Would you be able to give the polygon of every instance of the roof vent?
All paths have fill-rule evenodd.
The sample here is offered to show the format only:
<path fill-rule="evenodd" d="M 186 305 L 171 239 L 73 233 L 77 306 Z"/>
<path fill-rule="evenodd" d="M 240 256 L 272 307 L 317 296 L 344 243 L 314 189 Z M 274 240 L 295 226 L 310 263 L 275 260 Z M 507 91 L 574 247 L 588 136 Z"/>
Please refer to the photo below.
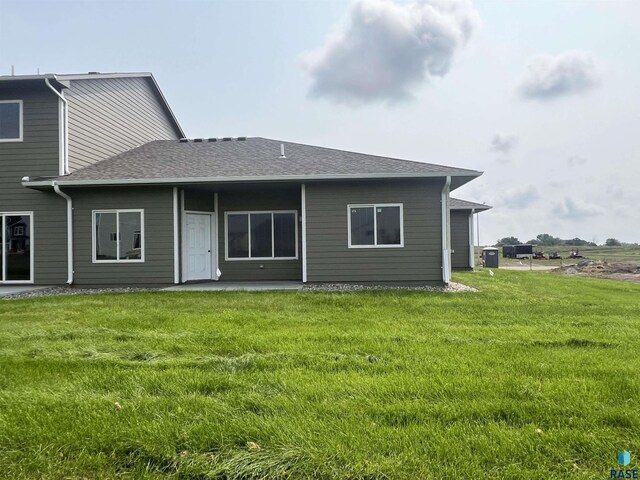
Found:
<path fill-rule="evenodd" d="M 197 138 L 192 141 L 196 142 L 202 142 L 205 140 L 202 138 Z"/>
<path fill-rule="evenodd" d="M 189 139 L 188 141 L 188 138 L 180 138 L 180 143 L 188 143 Z"/>
<path fill-rule="evenodd" d="M 223 137 L 222 140 L 225 141 L 231 141 L 232 139 L 232 137 Z"/>
<path fill-rule="evenodd" d="M 217 138 L 208 138 L 208 142 L 217 142 Z"/>
<path fill-rule="evenodd" d="M 284 144 L 281 144 L 281 151 L 280 158 L 287 158 L 285 154 L 285 149 Z"/>
<path fill-rule="evenodd" d="M 237 137 L 237 140 L 240 141 L 246 141 L 247 137 Z"/>

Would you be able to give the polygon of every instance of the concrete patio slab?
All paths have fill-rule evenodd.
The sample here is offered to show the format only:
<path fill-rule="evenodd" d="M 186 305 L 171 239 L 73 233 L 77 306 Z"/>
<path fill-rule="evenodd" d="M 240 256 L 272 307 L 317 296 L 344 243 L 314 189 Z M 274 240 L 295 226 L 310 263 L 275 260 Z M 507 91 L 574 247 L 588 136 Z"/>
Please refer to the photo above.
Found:
<path fill-rule="evenodd" d="M 266 281 L 262 282 L 213 282 L 193 283 L 177 285 L 162 289 L 166 291 L 252 291 L 290 291 L 301 290 L 303 286 L 302 282 L 290 281 Z"/>
<path fill-rule="evenodd" d="M 559 268 L 558 266 L 540 265 L 532 265 L 531 268 L 528 264 L 526 265 L 501 265 L 498 269 L 506 270 L 529 271 L 550 271 Z"/>
<path fill-rule="evenodd" d="M 44 289 L 50 287 L 34 286 L 0 286 L 0 297 L 16 294 L 34 291 Z"/>

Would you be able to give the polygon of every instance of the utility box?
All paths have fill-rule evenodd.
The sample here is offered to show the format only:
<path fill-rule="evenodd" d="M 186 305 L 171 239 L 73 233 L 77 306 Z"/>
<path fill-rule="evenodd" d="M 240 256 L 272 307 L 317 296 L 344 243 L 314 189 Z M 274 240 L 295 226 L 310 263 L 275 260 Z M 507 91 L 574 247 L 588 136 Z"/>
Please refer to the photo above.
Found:
<path fill-rule="evenodd" d="M 482 250 L 482 254 L 483 266 L 487 268 L 499 268 L 499 249 L 494 247 L 487 247 Z"/>

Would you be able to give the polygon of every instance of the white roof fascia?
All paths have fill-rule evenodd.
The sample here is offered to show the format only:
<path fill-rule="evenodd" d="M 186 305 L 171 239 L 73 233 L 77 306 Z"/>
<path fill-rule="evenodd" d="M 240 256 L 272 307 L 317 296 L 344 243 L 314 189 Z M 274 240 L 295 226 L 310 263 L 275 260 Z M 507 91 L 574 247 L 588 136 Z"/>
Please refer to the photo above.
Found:
<path fill-rule="evenodd" d="M 471 171 L 455 173 L 439 172 L 420 174 L 336 174 L 314 175 L 289 175 L 267 176 L 236 176 L 214 177 L 189 177 L 133 179 L 68 180 L 54 180 L 61 186 L 124 185 L 170 184 L 183 183 L 227 183 L 250 182 L 291 181 L 336 180 L 378 179 L 393 178 L 434 178 L 450 176 L 454 177 L 481 176 L 482 172 Z M 47 186 L 51 185 L 52 180 L 41 180 L 31 181 L 25 178 L 22 182 L 23 186 Z"/>

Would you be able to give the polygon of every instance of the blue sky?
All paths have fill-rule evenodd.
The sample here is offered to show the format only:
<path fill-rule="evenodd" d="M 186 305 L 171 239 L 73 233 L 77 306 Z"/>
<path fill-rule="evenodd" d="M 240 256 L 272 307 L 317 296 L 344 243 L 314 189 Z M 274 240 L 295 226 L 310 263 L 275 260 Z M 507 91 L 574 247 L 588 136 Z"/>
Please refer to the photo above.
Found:
<path fill-rule="evenodd" d="M 491 243 L 501 236 L 516 235 L 523 241 L 543 232 L 563 237 L 580 237 L 601 242 L 612 236 L 628 242 L 640 242 L 640 134 L 640 97 L 637 92 L 640 81 L 640 2 L 611 0 L 574 1 L 540 0 L 453 1 L 460 9 L 452 14 L 442 0 L 396 1 L 389 7 L 384 0 L 334 1 L 128 1 L 41 2 L 0 0 L 0 74 L 8 74 L 12 64 L 19 75 L 40 72 L 152 71 L 189 136 L 262 136 L 483 170 L 485 176 L 458 190 L 453 195 L 496 206 L 482 218 L 482 243 Z M 432 35 L 435 29 L 448 43 L 438 50 L 430 44 L 414 45 L 412 35 Z M 353 65 L 368 73 L 374 84 L 362 83 L 362 75 L 348 71 Z M 424 62 L 437 62 L 437 66 L 422 68 Z M 538 64 L 535 76 L 527 67 Z M 359 93 L 371 86 L 371 96 Z M 424 13 L 424 21 L 412 21 Z M 334 42 L 326 40 L 334 31 Z"/>

